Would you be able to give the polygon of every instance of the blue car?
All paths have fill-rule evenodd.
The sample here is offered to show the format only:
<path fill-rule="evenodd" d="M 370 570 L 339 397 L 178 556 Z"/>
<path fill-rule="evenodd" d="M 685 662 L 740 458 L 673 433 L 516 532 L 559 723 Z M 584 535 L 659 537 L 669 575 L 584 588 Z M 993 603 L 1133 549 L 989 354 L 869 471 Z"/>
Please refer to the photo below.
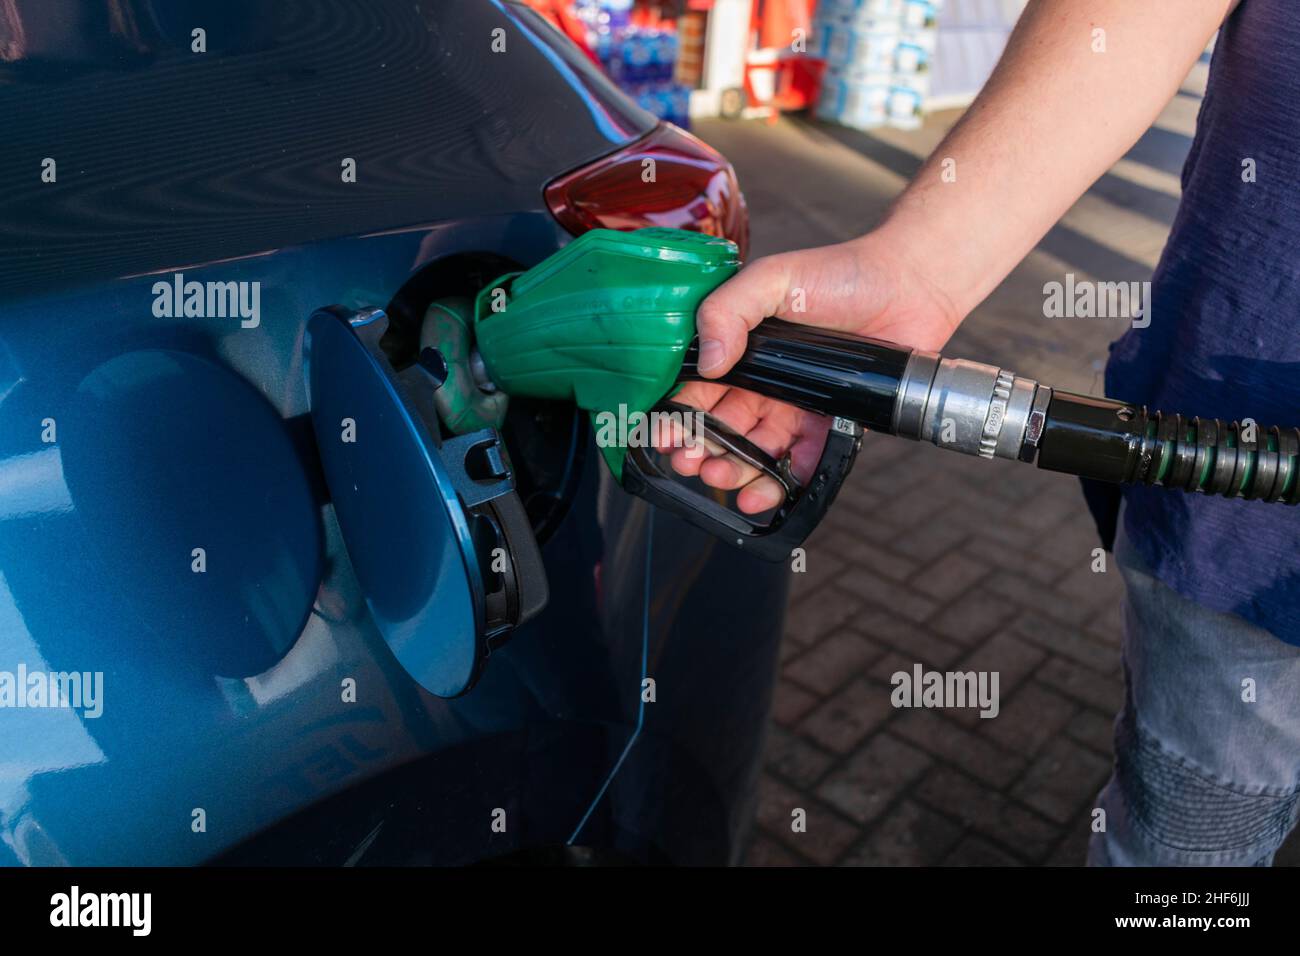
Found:
<path fill-rule="evenodd" d="M 785 568 L 752 559 L 623 493 L 602 465 L 587 420 L 568 404 L 511 399 L 505 425 L 457 443 L 425 413 L 435 380 L 421 349 L 431 303 L 472 295 L 502 274 L 537 263 L 587 227 L 678 226 L 745 241 L 747 215 L 730 165 L 702 142 L 634 106 L 581 51 L 527 6 L 494 0 L 275 0 L 14 0 L 0 5 L 0 725 L 0 865 L 453 864 L 493 861 L 728 863 L 737 859 L 749 821 L 785 603 Z"/>

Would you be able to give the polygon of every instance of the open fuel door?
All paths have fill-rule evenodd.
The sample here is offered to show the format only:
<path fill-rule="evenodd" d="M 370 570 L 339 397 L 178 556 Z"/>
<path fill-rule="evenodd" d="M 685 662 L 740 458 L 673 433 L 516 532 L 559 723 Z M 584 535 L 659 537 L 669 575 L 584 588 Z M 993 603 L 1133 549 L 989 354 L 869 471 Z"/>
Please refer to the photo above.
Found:
<path fill-rule="evenodd" d="M 404 668 L 423 688 L 440 697 L 459 696 L 475 684 L 489 655 L 519 625 L 542 609 L 548 596 L 545 574 L 531 527 L 515 489 L 513 470 L 499 433 L 493 428 L 442 440 L 432 398 L 447 373 L 436 350 L 425 350 L 420 362 L 397 374 L 379 346 L 388 317 L 378 308 L 358 312 L 331 306 L 310 316 L 305 339 L 307 381 L 312 419 L 323 469 L 347 551 L 377 627 Z"/>

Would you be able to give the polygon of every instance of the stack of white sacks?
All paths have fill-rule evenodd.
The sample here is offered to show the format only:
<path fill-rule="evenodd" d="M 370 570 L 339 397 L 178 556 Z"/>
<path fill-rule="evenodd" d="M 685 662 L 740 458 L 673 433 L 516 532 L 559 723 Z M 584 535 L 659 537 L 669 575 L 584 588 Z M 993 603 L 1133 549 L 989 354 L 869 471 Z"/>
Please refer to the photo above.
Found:
<path fill-rule="evenodd" d="M 966 106 L 983 85 L 1001 54 L 1007 39 L 1024 6 L 1024 0 L 949 0 L 943 11 L 938 27 L 936 51 L 930 83 L 928 106 L 931 110 Z"/>
<path fill-rule="evenodd" d="M 868 128 L 887 125 L 905 128 L 919 127 L 929 91 L 931 65 L 935 48 L 936 20 L 944 0 L 819 0 L 809 53 L 827 62 L 816 113 L 819 117 L 855 128 Z"/>

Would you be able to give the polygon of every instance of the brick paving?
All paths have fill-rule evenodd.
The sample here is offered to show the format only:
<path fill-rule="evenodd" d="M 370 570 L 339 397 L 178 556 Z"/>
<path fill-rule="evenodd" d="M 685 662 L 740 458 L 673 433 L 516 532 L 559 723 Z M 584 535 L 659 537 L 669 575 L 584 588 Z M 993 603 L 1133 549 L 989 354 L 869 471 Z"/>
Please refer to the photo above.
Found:
<path fill-rule="evenodd" d="M 856 467 L 831 514 L 807 544 L 807 572 L 794 574 L 754 833 L 745 861 L 752 865 L 1078 865 L 1084 858 L 1094 797 L 1111 769 L 1111 724 L 1123 695 L 1119 653 L 1123 583 L 1109 558 L 1105 572 L 1093 571 L 1096 535 L 1074 479 L 1007 462 L 984 462 L 886 436 L 867 436 Z M 770 127 L 755 123 L 706 122 L 700 132 L 733 159 L 749 198 L 754 226 L 754 255 L 841 240 L 867 229 L 954 117 L 940 115 L 918 133 L 853 133 L 793 119 Z M 948 351 L 1006 366 L 1062 387 L 1098 393 L 1106 345 L 1123 327 L 1095 320 L 1053 321 L 1041 316 L 1042 283 L 1068 270 L 1109 280 L 1145 277 L 1174 205 L 1167 196 L 1147 194 L 1148 208 L 1128 190 L 1125 209 L 1146 218 L 1107 247 L 1088 235 L 1063 242 L 1074 227 L 1067 218 L 961 329 Z M 985 720 L 973 709 L 899 709 L 890 705 L 891 676 L 920 662 L 926 669 L 999 672 L 1000 714 Z M 791 829 L 795 809 L 806 812 L 806 829 Z M 1300 858 L 1294 839 L 1278 862 Z M 1059 259 L 1060 249 L 1077 251 L 1077 258 Z M 1118 260 L 1129 275 L 1113 274 Z"/>
<path fill-rule="evenodd" d="M 808 544 L 808 573 L 794 575 L 789 626 L 761 792 L 760 831 L 747 857 L 750 863 L 951 864 L 1077 862 L 1088 832 L 1088 809 L 1110 766 L 1110 725 L 1122 691 L 1114 615 L 1123 591 L 1115 569 L 1092 573 L 1092 530 L 1073 481 L 1024 468 L 971 462 L 969 468 L 944 472 L 944 492 L 923 506 L 872 508 L 850 494 Z M 889 676 L 918 662 L 930 669 L 999 671 L 1000 714 L 981 719 L 975 710 L 894 709 Z M 929 491 L 939 449 L 869 435 L 851 483 L 865 490 L 886 485 Z M 1044 501 L 1056 519 L 1044 528 L 1022 503 Z M 791 807 L 807 810 L 807 832 L 791 832 Z M 1001 539 L 989 548 L 989 527 L 999 528 Z M 1025 563 L 1035 564 L 1037 578 L 1021 572 Z"/>

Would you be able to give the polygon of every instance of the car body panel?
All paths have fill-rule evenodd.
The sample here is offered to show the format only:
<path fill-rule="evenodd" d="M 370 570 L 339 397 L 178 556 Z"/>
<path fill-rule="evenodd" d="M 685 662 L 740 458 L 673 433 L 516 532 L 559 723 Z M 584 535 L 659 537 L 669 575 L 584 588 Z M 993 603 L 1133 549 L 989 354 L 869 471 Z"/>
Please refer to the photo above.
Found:
<path fill-rule="evenodd" d="M 500 3 L 280 3 L 274 20 L 222 12 L 241 4 L 119 2 L 141 24 L 133 46 L 82 9 L 16 0 L 3 16 L 21 14 L 29 53 L 2 64 L 0 180 L 19 184 L 0 198 L 0 606 L 0 669 L 104 672 L 103 715 L 93 719 L 65 709 L 0 709 L 0 864 L 188 864 L 218 859 L 284 863 L 469 862 L 566 842 L 612 847 L 635 859 L 718 863 L 733 857 L 745 822 L 770 696 L 784 597 L 784 569 L 756 563 L 621 492 L 601 465 L 587 433 L 575 438 L 569 510 L 543 544 L 551 604 L 498 651 L 469 695 L 446 701 L 422 691 L 395 659 L 369 617 L 332 510 L 308 424 L 303 341 L 307 318 L 322 305 L 381 306 L 450 257 L 478 254 L 529 266 L 566 241 L 542 202 L 545 182 L 641 135 L 648 121 Z M 260 283 L 260 318 L 156 315 L 157 286 L 179 273 L 186 281 Z M 191 570 L 190 534 L 230 534 L 222 570 L 209 550 L 206 605 L 166 575 Z M 197 55 L 175 42 L 199 22 L 230 25 L 231 35 Z M 497 26 L 520 62 L 508 83 L 488 59 Z M 49 482 L 75 462 L 106 463 L 96 480 Z M 153 387 L 149 378 L 179 366 L 185 385 Z M 100 398 L 98 416 L 76 417 L 87 388 Z M 58 181 L 39 182 L 43 156 L 58 156 Z M 357 158 L 357 183 L 339 182 L 340 161 Z M 656 680 L 656 702 L 641 700 L 644 677 Z M 53 418 L 60 438 L 45 442 L 43 421 Z"/>

